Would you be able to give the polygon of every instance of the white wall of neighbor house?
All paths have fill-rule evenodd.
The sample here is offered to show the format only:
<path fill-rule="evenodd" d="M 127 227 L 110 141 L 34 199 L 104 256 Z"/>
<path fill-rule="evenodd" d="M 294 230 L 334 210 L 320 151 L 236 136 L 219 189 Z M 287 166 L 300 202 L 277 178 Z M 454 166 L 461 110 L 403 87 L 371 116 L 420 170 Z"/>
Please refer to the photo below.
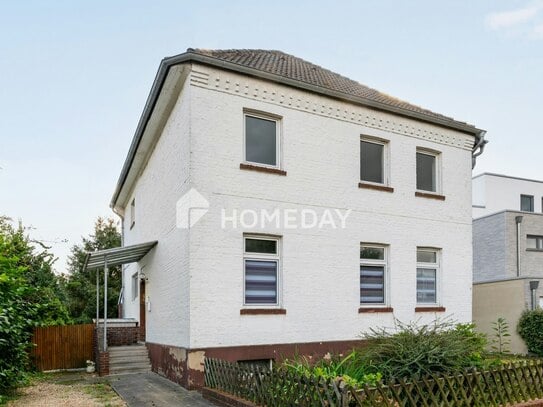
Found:
<path fill-rule="evenodd" d="M 189 188 L 189 150 L 190 87 L 186 83 L 167 120 L 153 152 L 139 177 L 127 202 L 124 220 L 124 245 L 128 245 L 157 240 L 159 244 L 138 263 L 127 266 L 123 274 L 123 285 L 125 289 L 124 316 L 139 319 L 139 297 L 133 295 L 131 278 L 134 273 L 143 271 L 146 277 L 146 293 L 148 300 L 146 307 L 146 341 L 156 343 L 184 347 L 189 345 L 189 260 L 188 231 L 176 227 L 176 202 Z M 131 224 L 130 204 L 135 197 L 135 210 L 134 225 Z"/>
<path fill-rule="evenodd" d="M 534 208 L 534 213 L 542 213 L 543 209 L 542 205 L 543 201 L 543 181 L 525 179 L 495 174 L 484 173 L 473 178 L 473 217 L 477 218 L 505 210 L 521 211 L 520 196 L 523 195 L 533 196 Z"/>
<path fill-rule="evenodd" d="M 190 230 L 190 348 L 204 347 L 326 341 L 356 339 L 360 332 L 376 326 L 393 326 L 395 317 L 403 321 L 429 321 L 438 316 L 450 315 L 458 321 L 471 321 L 472 257 L 471 192 L 471 146 L 474 138 L 458 132 L 341 102 L 239 75 L 197 65 L 198 79 L 191 88 L 191 185 L 210 201 L 210 211 Z M 239 315 L 243 304 L 243 233 L 263 233 L 281 236 L 280 307 L 286 309 L 286 315 Z M 221 229 L 221 207 L 230 215 L 233 209 L 314 209 L 319 213 L 326 209 L 351 210 L 346 229 L 231 228 Z M 287 176 L 243 170 L 243 109 L 253 109 L 281 117 L 281 168 L 287 172 Z M 390 305 L 395 313 L 359 314 L 359 246 L 362 241 L 389 245 Z M 360 138 L 363 134 L 388 140 L 390 160 L 390 186 L 394 188 L 393 193 L 358 188 L 360 169 Z M 416 247 L 440 248 L 439 305 L 446 307 L 446 313 L 416 313 Z M 416 153 L 418 147 L 439 151 L 441 193 L 446 197 L 445 201 L 416 197 Z M 167 162 L 174 165 L 175 157 L 169 157 Z"/>

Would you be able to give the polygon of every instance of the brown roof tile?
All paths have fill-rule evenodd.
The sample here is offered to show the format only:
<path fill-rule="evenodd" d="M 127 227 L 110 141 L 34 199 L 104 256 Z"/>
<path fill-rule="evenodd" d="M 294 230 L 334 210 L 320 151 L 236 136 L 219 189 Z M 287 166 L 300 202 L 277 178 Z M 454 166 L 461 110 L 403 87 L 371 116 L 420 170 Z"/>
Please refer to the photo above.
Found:
<path fill-rule="evenodd" d="M 289 54 L 275 50 L 243 49 L 218 50 L 196 49 L 190 48 L 186 51 L 229 62 L 271 74 L 278 75 L 293 80 L 352 96 L 358 97 L 384 105 L 417 113 L 430 118 L 459 123 L 467 125 L 450 117 L 442 115 L 385 94 L 339 74 Z"/>

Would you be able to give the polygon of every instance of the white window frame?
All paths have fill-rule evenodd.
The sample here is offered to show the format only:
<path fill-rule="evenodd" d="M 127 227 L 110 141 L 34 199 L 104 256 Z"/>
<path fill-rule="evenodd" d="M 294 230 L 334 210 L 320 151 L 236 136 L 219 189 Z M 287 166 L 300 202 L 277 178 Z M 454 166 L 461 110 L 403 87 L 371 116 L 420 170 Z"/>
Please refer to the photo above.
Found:
<path fill-rule="evenodd" d="M 522 194 L 520 196 L 520 211 L 530 213 L 534 213 L 535 211 L 535 199 L 534 195 Z M 531 200 L 531 206 L 532 210 L 531 211 L 522 209 L 522 199 L 523 197 L 530 198 Z"/>
<path fill-rule="evenodd" d="M 435 285 L 436 295 L 436 299 L 434 303 L 419 303 L 417 299 L 415 298 L 417 307 L 432 307 L 441 305 L 441 278 L 442 273 L 441 268 L 441 249 L 432 247 L 417 247 L 416 256 L 417 256 L 419 251 L 431 252 L 436 254 L 436 263 L 416 262 L 416 269 L 422 268 L 423 269 L 428 269 L 435 270 L 435 276 L 436 280 Z M 416 272 L 415 275 L 415 286 L 416 290 L 415 297 L 417 298 L 416 278 Z"/>
<path fill-rule="evenodd" d="M 282 117 L 269 113 L 261 112 L 248 109 L 243 109 L 243 162 L 250 165 L 254 165 L 269 168 L 278 169 L 282 169 L 281 155 L 281 144 L 282 146 L 281 137 L 282 132 L 281 129 L 282 121 Z M 246 153 L 246 117 L 251 117 L 275 122 L 276 126 L 276 165 L 271 165 L 247 160 Z"/>
<path fill-rule="evenodd" d="M 131 200 L 130 207 L 130 229 L 132 229 L 135 225 L 136 216 L 135 211 L 136 206 L 135 197 Z"/>
<path fill-rule="evenodd" d="M 375 248 L 384 249 L 384 260 L 374 259 L 364 259 L 360 258 L 360 262 L 359 267 L 364 265 L 373 266 L 384 266 L 384 298 L 382 303 L 362 303 L 360 300 L 360 293 L 359 296 L 359 305 L 361 308 L 368 307 L 374 308 L 377 307 L 381 307 L 385 308 L 390 306 L 389 283 L 390 279 L 389 275 L 390 271 L 389 266 L 389 245 L 384 244 L 368 243 L 361 242 L 359 247 L 362 249 L 362 247 Z M 358 283 L 359 288 L 360 286 L 360 276 L 359 274 Z"/>
<path fill-rule="evenodd" d="M 526 242 L 526 246 L 528 251 L 543 251 L 543 236 L 537 235 L 527 235 L 526 237 L 527 241 Z M 534 239 L 537 247 L 533 248 L 528 247 L 528 240 L 530 239 Z"/>
<path fill-rule="evenodd" d="M 441 156 L 441 152 L 438 151 L 420 147 L 416 147 L 416 154 L 418 153 L 434 157 L 435 173 L 435 191 L 426 190 L 418 189 L 417 174 L 416 168 L 417 164 L 416 156 L 415 154 L 415 183 L 416 191 L 419 192 L 429 194 L 434 194 L 438 195 L 442 194 L 442 180 Z"/>
<path fill-rule="evenodd" d="M 383 181 L 382 183 L 364 180 L 360 176 L 361 171 L 362 159 L 360 152 L 359 154 L 359 175 L 361 184 L 362 183 L 383 186 L 390 186 L 390 172 L 389 165 L 390 161 L 389 156 L 389 140 L 379 138 L 365 135 L 361 135 L 360 142 L 364 142 L 376 144 L 383 146 L 382 169 L 383 175 Z"/>
<path fill-rule="evenodd" d="M 244 234 L 242 241 L 243 246 L 242 250 L 243 254 L 242 271 L 243 282 L 242 303 L 243 308 L 280 308 L 282 301 L 282 294 L 281 257 L 281 237 L 279 236 L 252 234 Z M 246 304 L 246 287 L 245 264 L 246 260 L 276 261 L 277 265 L 276 288 L 276 304 L 267 303 L 255 304 L 256 303 Z M 246 252 L 246 239 L 264 240 L 275 241 L 276 243 L 276 254 Z"/>
<path fill-rule="evenodd" d="M 132 302 L 133 302 L 137 300 L 139 292 L 139 274 L 140 273 L 136 272 L 132 274 L 131 279 L 131 288 L 132 294 L 131 292 Z"/>

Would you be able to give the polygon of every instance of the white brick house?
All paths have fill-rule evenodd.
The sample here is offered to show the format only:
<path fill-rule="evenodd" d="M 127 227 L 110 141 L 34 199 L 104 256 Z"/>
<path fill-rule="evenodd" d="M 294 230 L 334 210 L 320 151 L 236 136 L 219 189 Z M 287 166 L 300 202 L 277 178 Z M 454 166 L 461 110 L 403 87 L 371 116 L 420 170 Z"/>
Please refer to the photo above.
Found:
<path fill-rule="evenodd" d="M 112 208 L 123 217 L 124 246 L 157 239 L 158 245 L 139 263 L 123 268 L 124 315 L 145 322 L 146 338 L 154 369 L 188 387 L 201 385 L 204 355 L 236 360 L 272 359 L 297 353 L 312 354 L 346 350 L 358 340 L 359 333 L 373 326 L 392 326 L 394 317 L 404 321 L 450 315 L 461 321 L 470 321 L 472 268 L 471 177 L 472 162 L 484 145 L 484 131 L 390 97 L 310 63 L 277 51 L 245 50 L 211 51 L 190 49 L 185 53 L 162 61 L 112 200 Z M 314 211 L 320 218 L 328 210 L 335 218 L 336 227 L 294 227 L 271 224 L 248 227 L 249 218 L 233 223 L 232 216 L 245 210 L 292 213 L 298 226 L 303 209 Z M 179 199 L 193 188 L 209 202 L 209 210 L 190 229 L 176 227 L 176 206 Z M 338 214 L 348 215 L 342 229 Z"/>

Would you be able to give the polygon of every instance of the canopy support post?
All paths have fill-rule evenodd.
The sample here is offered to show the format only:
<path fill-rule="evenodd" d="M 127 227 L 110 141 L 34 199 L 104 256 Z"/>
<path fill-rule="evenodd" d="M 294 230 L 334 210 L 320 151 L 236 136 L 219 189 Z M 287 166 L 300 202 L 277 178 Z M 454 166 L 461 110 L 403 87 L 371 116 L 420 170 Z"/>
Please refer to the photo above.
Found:
<path fill-rule="evenodd" d="M 99 272 L 100 271 L 96 270 L 96 329 L 98 329 L 99 325 L 99 281 Z M 98 335 L 98 330 L 97 333 Z"/>
<path fill-rule="evenodd" d="M 104 329 L 103 344 L 103 348 L 104 352 L 107 351 L 107 293 L 108 271 L 108 266 L 107 255 L 104 260 Z"/>

